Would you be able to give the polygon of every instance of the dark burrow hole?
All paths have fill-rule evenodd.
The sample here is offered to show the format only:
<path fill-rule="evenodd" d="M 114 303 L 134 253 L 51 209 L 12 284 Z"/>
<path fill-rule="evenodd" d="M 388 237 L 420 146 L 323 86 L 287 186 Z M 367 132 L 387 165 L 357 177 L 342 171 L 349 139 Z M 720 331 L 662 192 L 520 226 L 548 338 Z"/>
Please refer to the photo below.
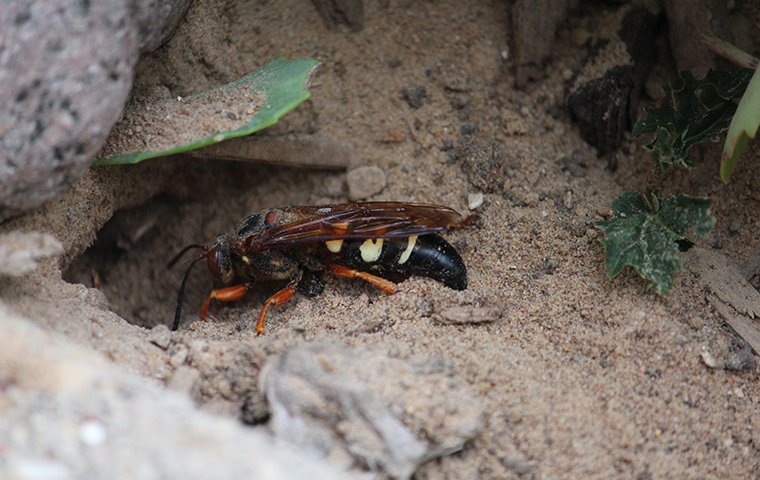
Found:
<path fill-rule="evenodd" d="M 195 243 L 212 244 L 217 235 L 236 227 L 240 220 L 254 211 L 269 207 L 344 200 L 326 197 L 325 179 L 338 173 L 297 170 L 229 162 L 196 162 L 185 166 L 172 179 L 172 185 L 163 193 L 138 206 L 116 212 L 97 234 L 96 240 L 81 256 L 74 260 L 64 273 L 64 280 L 98 289 L 105 295 L 112 310 L 130 323 L 147 328 L 160 324 L 172 326 L 180 283 L 193 254 L 188 255 L 171 269 L 166 265 L 184 246 Z M 200 261 L 189 278 L 182 316 L 183 326 L 198 319 L 199 306 L 213 284 L 206 266 Z M 235 303 L 239 305 L 255 304 L 266 293 L 260 292 Z"/>

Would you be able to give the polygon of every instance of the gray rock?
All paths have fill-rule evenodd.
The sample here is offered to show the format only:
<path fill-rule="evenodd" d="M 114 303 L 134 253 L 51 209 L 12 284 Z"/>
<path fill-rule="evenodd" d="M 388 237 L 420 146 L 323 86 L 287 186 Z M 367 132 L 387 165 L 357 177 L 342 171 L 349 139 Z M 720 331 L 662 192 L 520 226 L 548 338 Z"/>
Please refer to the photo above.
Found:
<path fill-rule="evenodd" d="M 271 360 L 263 369 L 260 384 L 270 404 L 272 429 L 277 437 L 308 451 L 343 464 L 343 469 L 362 464 L 372 471 L 381 471 L 393 478 L 409 478 L 421 464 L 433 458 L 460 450 L 466 441 L 476 435 L 481 427 L 482 404 L 469 390 L 468 385 L 454 376 L 452 368 L 439 359 L 407 360 L 389 357 L 388 353 L 377 349 L 351 348 L 335 345 L 310 345 L 292 349 Z"/>
<path fill-rule="evenodd" d="M 37 266 L 37 261 L 42 258 L 58 255 L 63 252 L 63 246 L 52 236 L 44 233 L 14 231 L 0 235 L 0 275 L 5 275 L 18 277 L 33 271 Z"/>
<path fill-rule="evenodd" d="M 166 325 L 160 324 L 153 327 L 150 331 L 148 335 L 148 340 L 155 345 L 162 349 L 166 350 L 169 346 L 171 342 L 171 332 Z"/>
<path fill-rule="evenodd" d="M 265 430 L 246 428 L 235 421 L 200 412 L 185 396 L 163 390 L 151 382 L 119 370 L 102 357 L 68 343 L 22 319 L 0 305 L 0 336 L 4 343 L 0 353 L 0 376 L 3 386 L 0 431 L 4 453 L 0 461 L 0 479 L 83 478 L 135 479 L 180 478 L 184 479 L 233 478 L 325 480 L 347 478 L 322 461 L 283 445 L 277 445 Z"/>
<path fill-rule="evenodd" d="M 15 0 L 0 7 L 0 121 L 0 221 L 36 207 L 65 189 L 80 177 L 89 166 L 121 113 L 132 84 L 134 69 L 140 48 L 146 51 L 156 48 L 168 37 L 188 7 L 190 0 L 107 0 L 99 1 L 61 0 Z"/>
<path fill-rule="evenodd" d="M 151 52 L 159 47 L 169 39 L 193 0 L 133 0 L 134 6 L 134 13 L 139 29 L 139 46 L 141 52 Z"/>
<path fill-rule="evenodd" d="M 74 0 L 18 0 L 4 3 L 0 11 L 0 43 L 4 48 L 0 57 L 0 153 L 0 220 L 41 204 L 68 186 L 83 174 L 119 116 L 131 86 L 138 45 L 137 29 L 124 0 L 85 2 Z"/>

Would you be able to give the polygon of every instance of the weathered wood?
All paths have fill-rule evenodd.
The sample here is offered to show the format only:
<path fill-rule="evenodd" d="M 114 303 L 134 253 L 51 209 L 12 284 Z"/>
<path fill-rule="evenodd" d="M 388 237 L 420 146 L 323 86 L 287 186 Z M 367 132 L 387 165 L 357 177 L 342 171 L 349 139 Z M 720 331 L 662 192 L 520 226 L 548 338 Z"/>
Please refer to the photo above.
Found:
<path fill-rule="evenodd" d="M 347 168 L 353 156 L 353 151 L 350 147 L 335 140 L 317 136 L 302 136 L 277 137 L 255 136 L 243 137 L 215 144 L 189 153 L 192 157 L 215 159 L 266 163 L 290 167 L 298 167 L 319 169 L 340 170 Z"/>

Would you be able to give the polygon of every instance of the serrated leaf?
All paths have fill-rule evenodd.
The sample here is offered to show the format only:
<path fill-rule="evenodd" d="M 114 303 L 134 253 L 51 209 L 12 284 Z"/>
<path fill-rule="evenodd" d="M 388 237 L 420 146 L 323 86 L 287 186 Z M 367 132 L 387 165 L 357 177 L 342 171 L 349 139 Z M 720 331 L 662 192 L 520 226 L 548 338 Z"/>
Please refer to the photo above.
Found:
<path fill-rule="evenodd" d="M 678 167 L 690 169 L 695 165 L 688 155 L 689 149 L 699 143 L 711 140 L 728 128 L 737 106 L 732 100 L 744 91 L 751 75 L 751 70 L 742 70 L 735 72 L 710 71 L 699 81 L 688 71 L 682 71 L 679 78 L 664 87 L 666 99 L 663 107 L 647 109 L 643 117 L 634 125 L 633 134 L 637 136 L 648 133 L 654 133 L 654 139 L 646 147 L 652 154 L 654 161 L 662 168 Z"/>
<path fill-rule="evenodd" d="M 727 184 L 750 138 L 754 138 L 760 125 L 760 66 L 758 66 L 754 73 L 746 90 L 740 101 L 728 131 L 721 159 L 720 174 L 723 181 Z"/>
<path fill-rule="evenodd" d="M 686 236 L 693 232 L 695 239 L 702 238 L 713 228 L 715 221 L 709 214 L 709 203 L 707 199 L 684 195 L 670 196 L 662 200 L 653 195 L 651 204 L 645 196 L 634 192 L 626 192 L 612 202 L 613 214 L 611 218 L 595 225 L 606 235 L 602 242 L 606 256 L 606 266 L 610 280 L 614 279 L 626 266 L 630 266 L 643 278 L 649 281 L 651 287 L 660 295 L 666 295 L 672 286 L 675 275 L 683 266 L 678 241 L 689 240 Z"/>
<path fill-rule="evenodd" d="M 705 198 L 695 197 L 682 194 L 675 196 L 671 196 L 661 201 L 658 214 L 665 224 L 676 233 L 681 236 L 681 239 L 694 240 L 703 238 L 711 231 L 715 224 L 715 218 L 709 214 L 709 200 Z"/>
<path fill-rule="evenodd" d="M 93 165 L 133 164 L 151 158 L 171 155 L 196 149 L 228 139 L 249 135 L 272 125 L 287 113 L 309 98 L 310 94 L 307 88 L 308 81 L 318 63 L 312 59 L 287 60 L 281 57 L 231 83 L 182 99 L 150 99 L 134 108 L 135 118 L 129 132 L 130 141 L 126 147 L 118 144 L 110 145 L 109 141 L 119 132 L 120 124 L 124 125 L 124 119 L 115 126 L 103 151 L 108 153 L 95 161 Z M 184 101 L 188 104 L 188 108 L 178 114 L 186 115 L 185 122 L 190 127 L 204 123 L 210 126 L 204 130 L 191 131 L 190 138 L 184 141 L 159 148 L 151 148 L 151 141 L 156 139 L 165 127 L 159 120 L 149 124 L 139 123 L 145 116 L 146 111 L 162 111 L 157 102 Z M 208 102 L 214 110 L 209 114 L 192 110 L 193 100 L 199 104 L 214 95 L 225 98 L 217 101 L 214 97 Z M 134 149 L 135 138 L 148 148 Z M 236 106 L 239 111 L 231 112 L 223 102 Z M 252 97 L 258 97 L 261 101 L 254 102 Z M 228 129 L 223 125 L 234 125 Z M 241 108 L 243 102 L 248 102 Z"/>

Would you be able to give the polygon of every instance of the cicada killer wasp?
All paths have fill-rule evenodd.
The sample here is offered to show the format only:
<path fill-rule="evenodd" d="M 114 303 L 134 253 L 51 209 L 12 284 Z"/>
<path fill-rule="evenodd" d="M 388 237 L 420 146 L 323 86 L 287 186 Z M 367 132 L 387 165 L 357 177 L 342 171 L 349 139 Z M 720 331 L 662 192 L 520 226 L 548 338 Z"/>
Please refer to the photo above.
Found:
<path fill-rule="evenodd" d="M 194 265 L 205 258 L 214 280 L 214 288 L 205 299 L 199 316 L 206 318 L 212 300 L 227 302 L 240 299 L 259 282 L 272 281 L 286 282 L 285 286 L 265 301 L 256 326 L 257 334 L 263 334 L 267 310 L 271 305 L 284 305 L 298 290 L 316 294 L 322 291 L 321 273 L 326 272 L 343 277 L 361 279 L 389 294 L 397 292 L 396 283 L 414 275 L 432 278 L 453 289 L 462 290 L 467 287 L 467 269 L 459 253 L 437 233 L 473 223 L 475 216 L 463 217 L 453 209 L 435 204 L 392 202 L 366 202 L 313 206 L 302 206 L 263 210 L 246 217 L 235 230 L 218 236 L 213 245 L 191 245 L 182 250 L 171 262 L 170 267 L 185 253 L 194 248 L 204 252 L 189 265 L 180 287 L 173 328 L 178 329 L 187 279 Z"/>

